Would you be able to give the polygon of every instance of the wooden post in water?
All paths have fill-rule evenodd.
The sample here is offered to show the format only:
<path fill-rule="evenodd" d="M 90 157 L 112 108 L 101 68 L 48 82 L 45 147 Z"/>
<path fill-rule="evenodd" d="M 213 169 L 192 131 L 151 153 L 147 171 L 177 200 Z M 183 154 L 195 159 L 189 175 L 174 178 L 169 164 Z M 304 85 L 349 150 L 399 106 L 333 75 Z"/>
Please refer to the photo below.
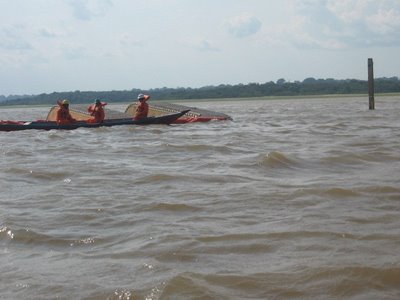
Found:
<path fill-rule="evenodd" d="M 369 108 L 370 110 L 374 110 L 375 109 L 374 92 L 374 81 L 373 66 L 373 62 L 372 58 L 368 58 L 368 85 L 369 103 Z"/>

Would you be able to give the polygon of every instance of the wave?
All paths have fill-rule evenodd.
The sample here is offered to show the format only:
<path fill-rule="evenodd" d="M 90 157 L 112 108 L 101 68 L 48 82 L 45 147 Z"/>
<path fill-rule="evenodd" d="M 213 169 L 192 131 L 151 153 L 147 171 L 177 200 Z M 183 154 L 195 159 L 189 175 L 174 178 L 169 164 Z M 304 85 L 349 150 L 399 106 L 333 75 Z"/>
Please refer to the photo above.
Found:
<path fill-rule="evenodd" d="M 11 239 L 15 238 L 14 237 L 14 234 L 10 228 L 3 226 L 5 227 L 0 227 L 0 240 Z"/>
<path fill-rule="evenodd" d="M 337 154 L 329 156 L 323 159 L 322 162 L 331 165 L 347 165 L 345 166 L 352 165 L 364 165 L 368 163 L 387 162 L 398 161 L 398 157 L 394 154 L 385 153 L 381 152 L 369 152 L 365 153 L 359 152 L 341 152 Z"/>
<path fill-rule="evenodd" d="M 194 206 L 185 204 L 175 203 L 155 203 L 153 204 L 148 206 L 148 208 L 143 210 L 155 211 L 159 211 L 176 212 L 194 212 L 199 211 L 202 209 L 201 208 Z"/>
<path fill-rule="evenodd" d="M 354 189 L 349 189 L 338 187 L 331 187 L 329 188 L 303 188 L 295 191 L 292 195 L 294 198 L 301 197 L 305 197 L 309 196 L 314 195 L 325 197 L 332 197 L 336 198 L 349 197 L 357 197 L 361 195 L 361 193 Z"/>
<path fill-rule="evenodd" d="M 11 167 L 3 170 L 5 175 L 5 180 L 13 181 L 17 180 L 21 182 L 31 183 L 36 182 L 40 183 L 41 182 L 48 182 L 61 181 L 67 179 L 65 178 L 71 175 L 64 171 L 51 171 L 45 170 L 38 168 L 33 167 L 31 168 L 25 168 Z"/>
<path fill-rule="evenodd" d="M 175 275 L 165 284 L 159 299 L 251 299 L 291 299 L 295 298 L 308 299 L 324 299 L 328 298 L 337 299 L 345 298 L 366 299 L 395 299 L 399 296 L 400 276 L 400 267 L 386 267 L 350 266 L 315 268 L 305 267 L 296 272 L 275 272 L 237 275 L 227 274 L 207 274 L 186 272 Z"/>
<path fill-rule="evenodd" d="M 396 265 L 373 266 L 373 262 L 369 265 L 350 264 L 346 265 L 329 265 L 329 259 L 325 265 L 317 267 L 309 267 L 306 260 L 294 269 L 277 271 L 267 269 L 261 272 L 251 272 L 251 266 L 238 270 L 231 270 L 229 264 L 218 272 L 210 272 L 193 269 L 193 261 L 180 261 L 180 267 L 168 269 L 166 264 L 158 269 L 144 270 L 144 266 L 140 268 L 142 272 L 126 275 L 118 280 L 118 270 L 126 268 L 132 271 L 132 265 L 126 260 L 121 264 L 114 263 L 113 269 L 117 274 L 98 274 L 97 279 L 54 290 L 54 285 L 42 289 L 43 296 L 48 296 L 51 288 L 54 296 L 89 300 L 100 299 L 150 299 L 154 300 L 163 299 L 304 299 L 398 299 L 400 282 L 400 267 Z M 28 298 L 31 289 L 21 289 L 17 294 L 23 298 Z M 12 296 L 10 292 L 5 291 L 4 295 Z M 169 265 L 172 261 L 166 261 Z"/>
<path fill-rule="evenodd" d="M 400 196 L 400 189 L 399 187 L 395 187 L 386 185 L 384 186 L 371 186 L 363 188 L 364 191 L 368 193 L 388 194 L 394 194 L 398 196 L 399 198 L 397 199 L 400 199 L 399 194 Z"/>
<path fill-rule="evenodd" d="M 135 180 L 134 184 L 149 184 L 177 182 L 181 184 L 185 182 L 198 183 L 235 183 L 240 183 L 244 182 L 258 180 L 252 177 L 236 175 L 237 174 L 231 174 L 211 175 L 208 169 L 203 168 L 192 174 L 184 173 L 180 173 L 172 172 L 169 174 L 165 174 L 161 173 L 157 174 L 153 174 L 141 177 Z"/>
<path fill-rule="evenodd" d="M 186 151 L 189 152 L 205 152 L 209 151 L 212 153 L 228 154 L 232 153 L 232 149 L 230 147 L 223 145 L 201 144 L 197 144 L 193 143 L 191 144 L 174 145 L 172 144 L 165 144 L 167 147 L 169 151 L 178 152 Z"/>
<path fill-rule="evenodd" d="M 171 174 L 165 174 L 161 173 L 157 174 L 153 174 L 141 177 L 135 180 L 135 184 L 148 183 L 166 182 L 173 181 L 179 181 L 185 178 L 185 176 L 184 175 L 176 174 L 171 172 Z"/>
<path fill-rule="evenodd" d="M 108 289 L 104 290 L 104 286 L 99 286 L 98 289 L 104 291 L 96 292 L 81 299 L 86 300 L 98 300 L 102 299 L 113 300 L 140 300 L 144 299 L 148 300 L 152 300 L 163 299 L 160 296 L 162 291 L 162 287 L 157 287 L 151 288 L 148 292 L 142 288 L 139 290 L 135 289 L 123 288 Z"/>
<path fill-rule="evenodd" d="M 30 230 L 26 230 L 20 229 L 14 230 L 6 226 L 0 228 L 0 241 L 12 243 L 22 244 L 26 246 L 44 246 L 50 248 L 61 248 L 78 246 L 82 246 L 91 244 L 100 243 L 104 242 L 104 240 L 91 237 L 80 238 L 76 239 L 72 238 L 67 238 L 45 234 L 38 233 L 34 231 Z"/>
<path fill-rule="evenodd" d="M 297 231 L 292 231 L 274 232 L 262 234 L 253 234 L 249 233 L 237 234 L 230 234 L 219 236 L 207 236 L 199 237 L 198 240 L 203 243 L 228 242 L 242 242 L 249 241 L 260 240 L 266 241 L 267 240 L 292 240 L 296 238 L 316 238 L 339 239 L 343 238 L 343 233 L 332 232 L 326 231 L 304 231 L 301 230 Z M 357 238 L 353 235 L 346 234 L 346 238 Z"/>
<path fill-rule="evenodd" d="M 359 187 L 355 186 L 351 188 L 336 187 L 318 188 L 304 188 L 298 189 L 291 194 L 291 198 L 307 197 L 312 196 L 316 196 L 338 198 L 354 198 L 359 197 L 365 195 L 375 195 L 378 197 L 384 197 L 387 199 L 400 200 L 400 188 L 395 187 L 386 185 L 387 186 L 366 186 L 368 187 L 361 186 Z"/>
<path fill-rule="evenodd" d="M 259 165 L 270 168 L 294 168 L 299 166 L 299 161 L 281 152 L 276 151 L 272 151 L 266 155 L 261 156 L 258 163 Z"/>

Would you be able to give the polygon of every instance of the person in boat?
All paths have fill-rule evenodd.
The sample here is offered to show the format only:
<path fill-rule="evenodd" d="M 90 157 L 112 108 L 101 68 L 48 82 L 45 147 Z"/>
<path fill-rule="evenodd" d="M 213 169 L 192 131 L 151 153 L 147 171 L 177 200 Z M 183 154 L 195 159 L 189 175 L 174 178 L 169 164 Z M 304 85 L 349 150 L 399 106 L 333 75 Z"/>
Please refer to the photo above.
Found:
<path fill-rule="evenodd" d="M 92 118 L 87 121 L 90 123 L 102 123 L 105 117 L 105 114 L 104 107 L 108 104 L 99 100 L 101 99 L 96 99 L 94 104 L 93 104 L 88 107 L 88 111 L 92 117 Z"/>
<path fill-rule="evenodd" d="M 139 94 L 137 98 L 139 102 L 139 103 L 137 106 L 134 116 L 133 120 L 140 120 L 147 117 L 148 116 L 149 106 L 147 102 L 150 98 L 150 96 L 149 95 Z"/>
<path fill-rule="evenodd" d="M 71 124 L 77 121 L 73 118 L 70 113 L 69 108 L 69 101 L 67 100 L 62 100 L 61 102 L 57 102 L 59 106 L 57 113 L 56 120 L 58 125 L 62 125 Z"/>

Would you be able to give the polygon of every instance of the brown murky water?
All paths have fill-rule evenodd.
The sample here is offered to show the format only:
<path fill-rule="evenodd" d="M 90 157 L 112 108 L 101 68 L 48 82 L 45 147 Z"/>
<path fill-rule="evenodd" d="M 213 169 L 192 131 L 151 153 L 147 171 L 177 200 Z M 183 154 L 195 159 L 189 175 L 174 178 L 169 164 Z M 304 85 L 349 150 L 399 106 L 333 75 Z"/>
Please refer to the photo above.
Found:
<path fill-rule="evenodd" d="M 119 127 L 65 131 L 28 131 L 0 134 L 0 299 L 400 299 L 400 97 L 377 97 L 376 111 L 368 111 L 368 97 L 357 98 L 198 102 L 182 103 L 230 114 L 234 121 L 175 125 L 171 126 Z M 39 107 L 28 110 L 21 108 L 0 108 L 0 119 L 32 119 L 45 117 L 49 109 Z M 126 107 L 115 105 L 122 111 Z"/>

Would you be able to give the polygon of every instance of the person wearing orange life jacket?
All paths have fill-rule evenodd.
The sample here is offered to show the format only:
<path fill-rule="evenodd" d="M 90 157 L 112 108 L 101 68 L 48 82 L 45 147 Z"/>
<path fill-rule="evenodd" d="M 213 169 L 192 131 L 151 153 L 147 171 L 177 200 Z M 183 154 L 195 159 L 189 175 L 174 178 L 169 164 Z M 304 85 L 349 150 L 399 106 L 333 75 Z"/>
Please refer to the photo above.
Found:
<path fill-rule="evenodd" d="M 137 106 L 134 116 L 133 120 L 140 120 L 147 117 L 148 116 L 149 106 L 147 102 L 150 98 L 150 96 L 148 95 L 139 94 L 137 98 L 139 102 L 139 103 Z"/>
<path fill-rule="evenodd" d="M 77 121 L 71 115 L 69 111 L 69 101 L 67 100 L 62 100 L 61 102 L 57 102 L 59 106 L 56 117 L 56 121 L 58 125 L 64 125 L 71 124 Z"/>
<path fill-rule="evenodd" d="M 88 111 L 92 117 L 92 118 L 87 121 L 90 123 L 102 123 L 105 117 L 105 113 L 104 108 L 107 104 L 102 102 L 98 99 L 96 99 L 94 104 L 93 104 L 88 107 Z"/>

